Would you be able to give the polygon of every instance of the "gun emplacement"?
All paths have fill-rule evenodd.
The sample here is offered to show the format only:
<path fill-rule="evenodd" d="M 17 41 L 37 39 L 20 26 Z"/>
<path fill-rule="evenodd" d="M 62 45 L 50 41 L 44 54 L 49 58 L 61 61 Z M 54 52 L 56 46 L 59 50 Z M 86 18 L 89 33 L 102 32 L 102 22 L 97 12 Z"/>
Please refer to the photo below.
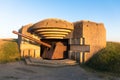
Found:
<path fill-rule="evenodd" d="M 51 45 L 42 41 L 39 40 L 27 35 L 19 33 L 20 32 L 14 31 L 13 32 L 13 33 L 21 36 L 35 42 L 42 45 L 46 46 L 48 48 L 44 48 L 42 55 L 42 58 L 55 59 L 63 59 L 64 57 L 64 51 L 68 50 L 67 49 L 67 47 L 61 42 L 60 41 L 55 43 L 55 48 L 54 45 Z M 49 48 L 51 49 L 48 49 Z"/>
<path fill-rule="evenodd" d="M 23 34 L 20 33 L 16 31 L 12 31 L 13 33 L 21 36 L 28 39 L 33 41 L 37 43 L 45 46 L 49 48 L 51 48 L 51 45 L 47 43 L 41 41 L 30 36 Z"/>

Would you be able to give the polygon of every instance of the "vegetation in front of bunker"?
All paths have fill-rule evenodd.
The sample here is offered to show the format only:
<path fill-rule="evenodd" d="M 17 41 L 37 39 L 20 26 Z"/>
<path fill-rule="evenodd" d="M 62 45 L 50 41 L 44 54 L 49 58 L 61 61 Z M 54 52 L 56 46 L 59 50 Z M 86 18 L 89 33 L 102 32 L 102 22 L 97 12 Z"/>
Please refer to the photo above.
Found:
<path fill-rule="evenodd" d="M 107 42 L 107 44 L 106 48 L 103 49 L 96 54 L 87 62 L 84 64 L 91 68 L 95 69 L 96 70 L 107 72 L 120 73 L 120 43 L 114 42 Z"/>
<path fill-rule="evenodd" d="M 16 61 L 20 60 L 20 56 L 18 47 L 17 43 L 15 39 L 6 41 L 5 42 L 3 45 L 0 45 L 1 46 L 0 49 L 0 63 L 4 63 Z"/>

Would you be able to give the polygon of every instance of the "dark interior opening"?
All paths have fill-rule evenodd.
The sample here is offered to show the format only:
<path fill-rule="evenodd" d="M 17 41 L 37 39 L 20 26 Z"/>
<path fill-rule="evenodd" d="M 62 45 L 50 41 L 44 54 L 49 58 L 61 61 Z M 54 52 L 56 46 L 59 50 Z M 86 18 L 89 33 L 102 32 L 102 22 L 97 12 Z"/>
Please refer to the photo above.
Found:
<path fill-rule="evenodd" d="M 65 47 L 66 45 L 67 50 L 66 51 L 65 50 L 63 54 L 64 54 L 63 60 L 64 59 L 68 58 L 68 54 L 69 48 L 68 39 L 42 39 L 40 40 L 51 45 L 55 48 L 55 44 L 58 42 L 62 42 Z M 40 45 L 41 47 L 41 52 L 40 56 L 42 56 L 44 52 L 44 50 L 48 47 L 46 47 L 42 45 Z M 49 48 L 48 49 L 49 51 Z"/>

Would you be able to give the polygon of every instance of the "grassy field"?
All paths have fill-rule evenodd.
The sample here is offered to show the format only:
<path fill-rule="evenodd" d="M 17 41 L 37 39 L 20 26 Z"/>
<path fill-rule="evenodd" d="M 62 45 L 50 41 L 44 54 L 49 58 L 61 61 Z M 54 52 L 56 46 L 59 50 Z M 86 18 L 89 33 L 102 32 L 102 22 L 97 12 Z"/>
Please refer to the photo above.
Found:
<path fill-rule="evenodd" d="M 114 42 L 107 42 L 107 45 L 105 49 L 103 49 L 100 51 L 89 60 L 85 65 L 86 65 L 91 68 L 101 71 L 107 72 L 120 73 L 120 43 Z"/>
<path fill-rule="evenodd" d="M 0 42 L 0 63 L 4 63 L 9 62 L 20 60 L 20 56 L 17 43 L 15 39 L 1 39 Z"/>

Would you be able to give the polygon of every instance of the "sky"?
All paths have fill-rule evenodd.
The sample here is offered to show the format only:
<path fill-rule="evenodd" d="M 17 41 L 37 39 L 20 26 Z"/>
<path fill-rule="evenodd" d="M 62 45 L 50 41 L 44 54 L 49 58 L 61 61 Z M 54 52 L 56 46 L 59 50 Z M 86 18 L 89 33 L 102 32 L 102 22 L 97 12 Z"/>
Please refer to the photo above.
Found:
<path fill-rule="evenodd" d="M 47 18 L 57 18 L 66 20 L 70 22 L 74 22 L 83 20 L 87 20 L 99 23 L 104 23 L 104 25 L 106 29 L 106 36 L 107 36 L 106 40 L 109 41 L 115 41 L 120 42 L 120 0 L 0 0 L 0 38 L 17 38 L 17 35 L 13 34 L 12 31 L 14 30 L 18 31 L 23 25 L 26 25 L 30 23 L 34 24 L 35 23 Z"/>

